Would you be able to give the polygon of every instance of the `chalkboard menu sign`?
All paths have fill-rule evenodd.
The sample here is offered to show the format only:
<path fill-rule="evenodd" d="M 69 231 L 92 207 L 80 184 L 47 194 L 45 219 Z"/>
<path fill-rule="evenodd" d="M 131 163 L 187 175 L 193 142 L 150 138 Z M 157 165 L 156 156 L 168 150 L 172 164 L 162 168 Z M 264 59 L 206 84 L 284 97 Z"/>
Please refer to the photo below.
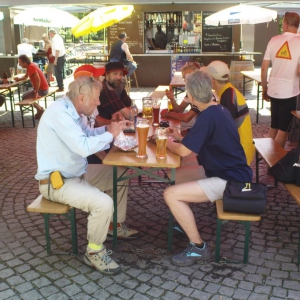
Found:
<path fill-rule="evenodd" d="M 214 26 L 206 25 L 205 22 L 205 18 L 209 16 L 215 12 L 203 12 L 202 23 L 202 52 L 231 52 L 232 42 L 232 26 Z"/>
<path fill-rule="evenodd" d="M 113 25 L 108 28 L 108 40 L 109 50 L 111 46 L 118 38 L 119 33 L 126 32 L 127 36 L 126 43 L 128 44 L 131 54 L 140 54 L 144 53 L 144 17 L 142 12 L 134 11 L 131 16 L 125 19 L 120 22 Z"/>

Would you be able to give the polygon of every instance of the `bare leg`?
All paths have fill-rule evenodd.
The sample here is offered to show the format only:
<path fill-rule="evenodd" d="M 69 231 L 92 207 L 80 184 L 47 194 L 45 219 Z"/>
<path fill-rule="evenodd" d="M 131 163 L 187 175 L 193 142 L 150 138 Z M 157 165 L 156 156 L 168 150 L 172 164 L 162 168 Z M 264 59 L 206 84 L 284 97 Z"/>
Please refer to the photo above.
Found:
<path fill-rule="evenodd" d="M 278 130 L 275 140 L 277 142 L 284 148 L 285 146 L 286 140 L 287 142 L 288 134 L 290 133 L 286 132 L 283 131 L 279 130 Z"/>
<path fill-rule="evenodd" d="M 33 105 L 37 110 L 38 113 L 42 113 L 44 110 L 39 104 L 35 103 L 33 103 Z"/>
<path fill-rule="evenodd" d="M 202 240 L 198 231 L 193 213 L 189 206 L 189 203 L 198 203 L 210 201 L 202 189 L 196 181 L 191 182 L 175 185 L 167 188 L 164 192 L 164 198 L 172 213 L 183 229 L 188 236 L 190 241 L 197 244 L 201 244 Z"/>
<path fill-rule="evenodd" d="M 275 140 L 278 130 L 279 129 L 270 128 L 268 135 L 269 137 Z"/>

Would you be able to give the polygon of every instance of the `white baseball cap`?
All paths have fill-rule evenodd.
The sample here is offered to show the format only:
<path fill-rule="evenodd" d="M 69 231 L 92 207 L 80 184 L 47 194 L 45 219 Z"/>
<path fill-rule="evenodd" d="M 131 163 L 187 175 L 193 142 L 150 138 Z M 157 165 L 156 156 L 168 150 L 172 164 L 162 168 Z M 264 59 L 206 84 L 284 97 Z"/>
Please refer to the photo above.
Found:
<path fill-rule="evenodd" d="M 212 62 L 207 66 L 205 71 L 213 78 L 217 80 L 224 81 L 228 81 L 229 79 L 230 70 L 229 69 L 226 63 L 217 60 Z"/>

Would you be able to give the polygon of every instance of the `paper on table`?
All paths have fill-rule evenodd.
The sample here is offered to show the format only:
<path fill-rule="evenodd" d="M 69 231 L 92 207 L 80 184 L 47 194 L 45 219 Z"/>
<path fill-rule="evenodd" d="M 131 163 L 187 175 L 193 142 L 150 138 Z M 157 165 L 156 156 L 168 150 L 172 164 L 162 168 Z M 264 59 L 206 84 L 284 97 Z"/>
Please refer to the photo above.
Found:
<path fill-rule="evenodd" d="M 122 131 L 121 131 L 119 135 L 114 139 L 119 142 L 121 141 L 125 141 L 126 139 L 126 137 Z"/>

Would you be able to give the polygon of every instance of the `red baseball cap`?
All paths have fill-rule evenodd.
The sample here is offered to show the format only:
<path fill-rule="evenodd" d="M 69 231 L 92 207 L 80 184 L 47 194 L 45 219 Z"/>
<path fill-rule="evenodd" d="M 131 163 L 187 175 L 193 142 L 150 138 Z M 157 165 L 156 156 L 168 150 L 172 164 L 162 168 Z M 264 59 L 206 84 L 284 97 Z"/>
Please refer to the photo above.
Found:
<path fill-rule="evenodd" d="M 96 77 L 103 76 L 105 72 L 105 68 L 104 67 L 100 68 L 95 68 L 94 66 L 90 65 L 82 65 L 75 70 L 74 75 L 74 79 L 78 78 L 80 76 L 91 76 Z"/>

